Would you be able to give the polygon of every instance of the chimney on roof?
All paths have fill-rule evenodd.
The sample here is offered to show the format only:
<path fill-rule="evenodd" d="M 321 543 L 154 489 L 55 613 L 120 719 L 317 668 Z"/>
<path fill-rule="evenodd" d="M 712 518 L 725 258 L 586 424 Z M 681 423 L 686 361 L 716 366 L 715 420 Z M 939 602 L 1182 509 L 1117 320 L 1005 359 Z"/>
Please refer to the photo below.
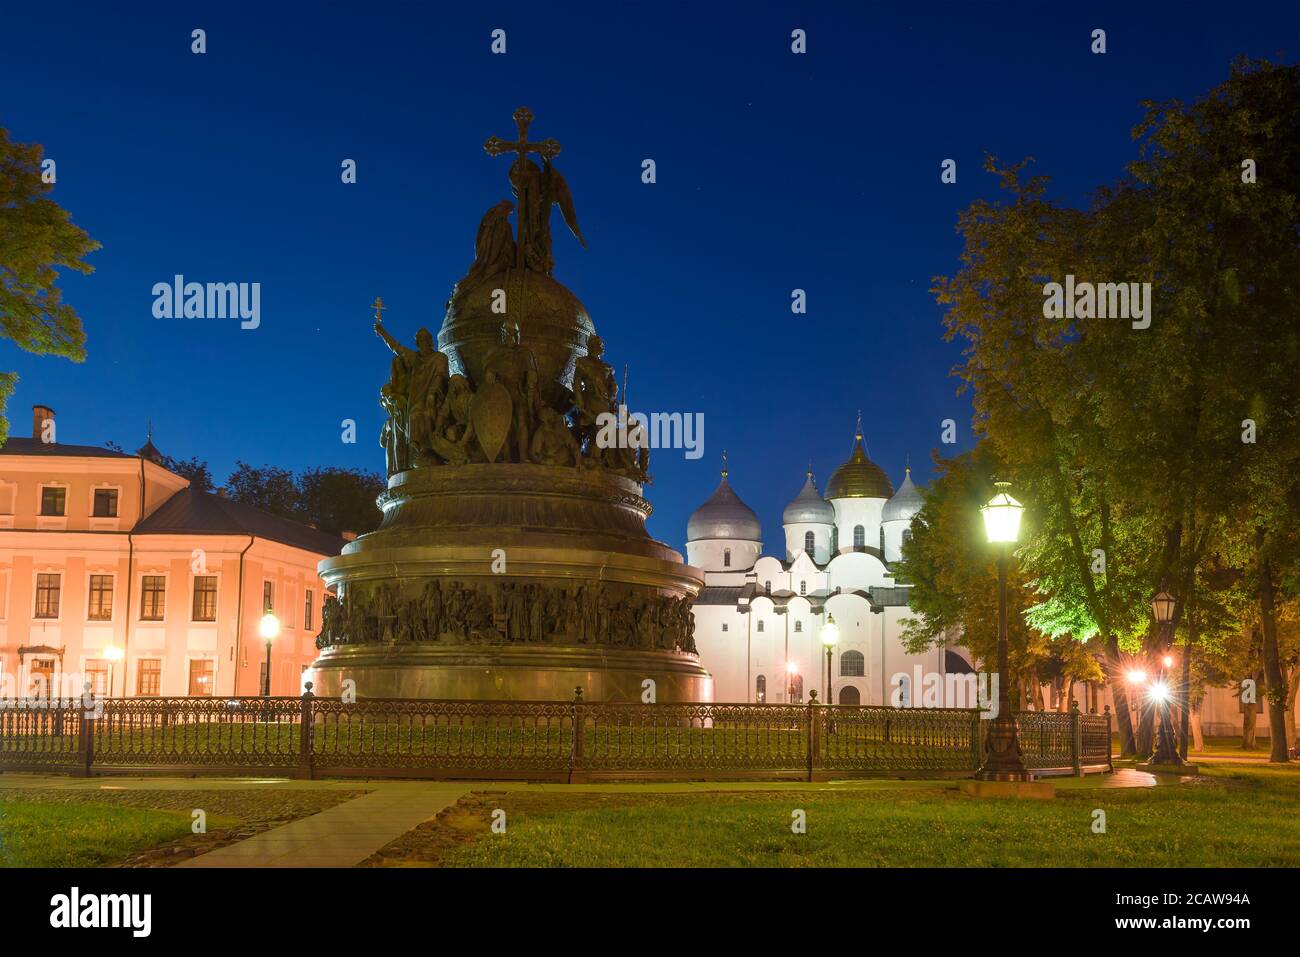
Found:
<path fill-rule="evenodd" d="M 33 405 L 33 425 L 32 438 L 49 444 L 55 442 L 55 427 L 54 423 L 55 413 L 53 409 L 43 405 Z"/>

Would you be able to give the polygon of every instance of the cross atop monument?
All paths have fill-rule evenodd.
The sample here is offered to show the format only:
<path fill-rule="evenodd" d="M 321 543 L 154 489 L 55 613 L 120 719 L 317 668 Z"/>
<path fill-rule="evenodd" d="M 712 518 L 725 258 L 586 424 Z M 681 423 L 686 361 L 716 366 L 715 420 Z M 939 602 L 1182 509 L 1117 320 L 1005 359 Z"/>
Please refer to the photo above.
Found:
<path fill-rule="evenodd" d="M 372 307 L 375 311 L 375 322 L 382 322 L 382 312 L 386 307 L 382 300 L 382 298 L 377 296 L 375 301 L 372 305 Z"/>
<path fill-rule="evenodd" d="M 553 137 L 539 142 L 530 142 L 526 136 L 534 116 L 528 108 L 520 107 L 513 115 L 518 130 L 518 140 L 511 142 L 492 135 L 484 144 L 485 151 L 493 157 L 513 152 L 517 155 L 511 166 L 511 180 L 518 192 L 517 220 L 516 266 L 521 269 L 527 264 L 526 251 L 529 235 L 535 224 L 529 222 L 530 211 L 534 209 L 537 198 L 529 195 L 531 177 L 527 175 L 528 153 L 540 155 L 547 163 L 561 152 L 562 146 Z M 549 215 L 550 204 L 546 203 L 546 210 L 540 215 Z"/>

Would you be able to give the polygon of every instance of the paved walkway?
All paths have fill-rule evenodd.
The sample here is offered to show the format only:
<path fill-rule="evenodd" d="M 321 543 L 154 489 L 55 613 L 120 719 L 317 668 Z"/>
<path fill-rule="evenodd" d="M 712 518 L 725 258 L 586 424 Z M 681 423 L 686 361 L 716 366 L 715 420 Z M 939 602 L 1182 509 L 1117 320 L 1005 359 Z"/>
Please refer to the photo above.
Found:
<path fill-rule="evenodd" d="M 366 790 L 370 792 L 318 813 L 263 832 L 245 840 L 180 862 L 177 867 L 348 867 L 356 865 L 404 833 L 430 819 L 472 791 L 496 791 L 700 793 L 768 791 L 857 792 L 923 788 L 956 789 L 956 779 L 859 779 L 813 783 L 780 781 L 606 783 L 573 784 L 486 781 L 456 782 L 335 779 L 306 781 L 277 778 L 218 777 L 143 777 L 73 778 L 64 776 L 8 773 L 0 776 L 0 788 L 91 790 L 210 790 L 255 789 Z M 1153 775 L 1125 767 L 1112 774 L 1051 778 L 1059 789 L 1152 787 L 1177 784 L 1179 778 Z"/>

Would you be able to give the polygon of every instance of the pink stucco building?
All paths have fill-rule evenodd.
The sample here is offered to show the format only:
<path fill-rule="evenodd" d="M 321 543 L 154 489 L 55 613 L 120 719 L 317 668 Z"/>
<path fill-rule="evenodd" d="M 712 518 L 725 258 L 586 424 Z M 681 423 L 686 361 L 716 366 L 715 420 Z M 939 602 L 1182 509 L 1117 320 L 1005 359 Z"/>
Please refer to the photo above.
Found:
<path fill-rule="evenodd" d="M 282 625 L 271 652 L 271 693 L 278 695 L 298 694 L 303 670 L 313 661 L 325 586 L 315 571 L 318 561 L 343 547 L 338 537 L 189 486 L 188 480 L 166 469 L 151 441 L 134 454 L 55 441 L 54 411 L 35 406 L 31 438 L 11 437 L 0 450 L 0 698 L 54 693 L 66 696 L 79 694 L 88 680 L 96 693 L 114 696 L 253 695 L 261 693 L 267 648 L 257 629 L 265 610 L 273 611 Z"/>

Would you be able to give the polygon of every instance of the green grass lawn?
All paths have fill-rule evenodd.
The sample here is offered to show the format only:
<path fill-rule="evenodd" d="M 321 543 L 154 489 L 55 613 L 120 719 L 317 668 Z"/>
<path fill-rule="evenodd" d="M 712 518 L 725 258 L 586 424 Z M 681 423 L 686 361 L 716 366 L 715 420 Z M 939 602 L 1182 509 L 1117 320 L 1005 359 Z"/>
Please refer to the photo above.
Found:
<path fill-rule="evenodd" d="M 96 866 L 120 861 L 136 850 L 155 846 L 189 835 L 192 817 L 186 812 L 94 804 L 53 805 L 39 802 L 7 801 L 0 804 L 0 867 L 47 867 Z"/>
<path fill-rule="evenodd" d="M 140 789 L 62 788 L 52 789 L 0 788 L 0 867 L 88 867 L 119 864 L 140 852 L 175 842 L 186 843 L 188 856 L 262 829 L 314 813 L 366 792 L 358 790 L 223 789 L 215 791 L 198 789 Z M 191 831 L 196 808 L 206 815 L 206 833 L 197 836 Z M 174 863 L 179 857 L 153 862 L 151 866 Z"/>
<path fill-rule="evenodd" d="M 465 867 L 620 866 L 907 867 L 1107 866 L 1206 867 L 1300 866 L 1300 830 L 1294 823 L 1300 808 L 1300 768 L 1215 768 L 1192 783 L 1154 788 L 1108 789 L 1063 784 L 1054 801 L 975 800 L 948 787 L 903 785 L 839 792 L 644 793 L 480 793 L 386 848 L 373 863 L 407 865 L 426 863 Z M 506 833 L 492 834 L 488 824 L 496 807 L 506 811 Z M 792 811 L 806 811 L 807 833 L 792 833 Z M 1106 833 L 1093 833 L 1094 810 L 1106 811 Z"/>

